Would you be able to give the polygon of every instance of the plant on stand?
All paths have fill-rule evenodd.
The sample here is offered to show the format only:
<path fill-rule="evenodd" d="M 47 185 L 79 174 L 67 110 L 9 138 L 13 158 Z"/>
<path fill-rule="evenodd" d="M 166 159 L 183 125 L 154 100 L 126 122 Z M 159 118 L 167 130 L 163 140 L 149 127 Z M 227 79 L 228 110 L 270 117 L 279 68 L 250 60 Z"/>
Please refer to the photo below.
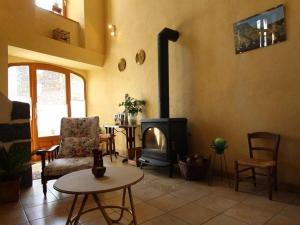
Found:
<path fill-rule="evenodd" d="M 124 106 L 124 113 L 127 114 L 128 114 L 128 121 L 129 125 L 136 125 L 137 123 L 137 114 L 143 110 L 143 105 L 144 107 L 146 103 L 145 100 L 140 100 L 130 97 L 129 94 L 125 94 L 125 99 L 123 102 L 119 103 L 119 107 Z"/>
<path fill-rule="evenodd" d="M 212 145 L 211 146 L 215 151 L 218 154 L 223 154 L 225 149 L 228 147 L 226 140 L 220 137 L 215 138 L 212 142 Z"/>

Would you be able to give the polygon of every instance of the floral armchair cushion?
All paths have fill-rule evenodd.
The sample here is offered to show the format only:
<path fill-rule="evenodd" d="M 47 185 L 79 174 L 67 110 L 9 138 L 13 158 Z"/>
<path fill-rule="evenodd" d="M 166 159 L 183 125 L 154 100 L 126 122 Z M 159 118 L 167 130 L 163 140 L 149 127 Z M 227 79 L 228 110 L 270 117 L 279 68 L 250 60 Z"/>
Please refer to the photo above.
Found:
<path fill-rule="evenodd" d="M 91 155 L 93 149 L 99 148 L 99 117 L 91 117 L 89 118 L 62 118 L 61 125 L 61 135 L 60 133 L 61 139 L 60 148 L 58 158 L 86 157 Z"/>
<path fill-rule="evenodd" d="M 92 150 L 98 148 L 99 146 L 94 138 L 84 137 L 79 138 L 75 137 L 66 137 L 61 141 L 59 154 L 58 157 L 61 158 L 83 157 L 91 156 Z"/>
<path fill-rule="evenodd" d="M 94 137 L 94 138 L 99 136 L 99 117 L 90 117 L 86 118 L 62 118 L 61 123 L 61 129 L 60 133 L 61 139 L 62 139 L 66 137 Z"/>

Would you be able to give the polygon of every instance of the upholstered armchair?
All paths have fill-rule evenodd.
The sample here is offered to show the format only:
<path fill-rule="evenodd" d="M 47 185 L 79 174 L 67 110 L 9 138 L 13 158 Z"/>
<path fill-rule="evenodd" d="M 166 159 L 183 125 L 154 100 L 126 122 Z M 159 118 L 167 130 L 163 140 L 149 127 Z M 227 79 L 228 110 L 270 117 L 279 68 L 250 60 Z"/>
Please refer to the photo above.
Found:
<path fill-rule="evenodd" d="M 93 164 L 93 160 L 92 149 L 99 149 L 99 117 L 90 117 L 88 118 L 62 118 L 61 122 L 60 139 L 60 144 L 52 147 L 48 150 L 38 150 L 37 154 L 41 156 L 42 166 L 41 179 L 43 186 L 43 190 L 45 197 L 47 192 L 47 180 L 57 179 L 62 176 L 68 173 L 84 169 L 92 168 Z"/>
<path fill-rule="evenodd" d="M 14 101 L 10 101 L 7 97 L 0 92 L 0 146 L 4 146 L 7 150 L 12 146 L 20 146 L 28 154 L 28 158 L 31 159 L 31 144 L 30 121 L 30 104 L 26 103 Z M 20 187 L 28 187 L 32 186 L 32 170 L 31 165 L 25 172 L 21 174 Z"/>

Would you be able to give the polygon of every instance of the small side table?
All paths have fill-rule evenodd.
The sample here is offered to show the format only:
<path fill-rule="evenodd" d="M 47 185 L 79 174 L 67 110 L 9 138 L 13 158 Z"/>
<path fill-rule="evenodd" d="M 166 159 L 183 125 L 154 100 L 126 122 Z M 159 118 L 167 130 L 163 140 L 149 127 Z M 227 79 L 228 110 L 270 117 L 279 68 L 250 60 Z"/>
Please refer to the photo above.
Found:
<path fill-rule="evenodd" d="M 126 146 L 127 150 L 130 149 L 132 149 L 136 147 L 135 139 L 136 139 L 135 133 L 137 126 L 135 125 L 104 125 L 105 129 L 106 129 L 106 133 L 110 134 L 115 135 L 116 132 L 120 132 L 124 134 L 126 138 Z M 128 159 L 127 158 L 123 160 L 123 162 L 127 162 Z M 121 129 L 123 130 L 120 130 Z"/>
<path fill-rule="evenodd" d="M 116 158 L 119 153 L 115 150 L 115 139 L 114 141 L 115 135 L 113 134 L 107 133 L 105 134 L 101 134 L 99 135 L 100 141 L 100 143 L 106 143 L 106 151 L 103 155 L 103 156 L 108 155 L 110 155 L 110 159 L 112 163 L 112 155 L 114 154 Z"/>
<path fill-rule="evenodd" d="M 217 152 L 213 150 L 212 156 L 211 159 L 211 163 L 208 175 L 208 181 L 210 185 L 213 181 L 215 174 L 216 176 L 215 170 L 218 169 L 217 162 L 218 160 L 219 162 L 219 169 L 222 180 L 224 177 L 228 180 L 228 184 L 230 188 L 231 186 L 231 181 L 230 176 L 228 172 L 227 161 L 226 162 L 225 152 L 224 152 L 221 154 L 215 153 Z M 216 168 L 213 167 L 217 166 L 216 167 Z"/>

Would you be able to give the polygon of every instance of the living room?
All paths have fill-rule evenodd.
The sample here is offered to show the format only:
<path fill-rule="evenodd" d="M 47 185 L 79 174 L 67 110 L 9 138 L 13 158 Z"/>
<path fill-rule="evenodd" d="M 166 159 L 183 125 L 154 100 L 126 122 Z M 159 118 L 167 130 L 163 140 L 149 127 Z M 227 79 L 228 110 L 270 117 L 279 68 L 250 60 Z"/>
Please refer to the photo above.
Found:
<path fill-rule="evenodd" d="M 299 42 L 300 3 L 296 0 L 245 1 L 231 0 L 222 1 L 192 0 L 180 1 L 169 0 L 159 1 L 75 0 L 61 1 L 65 6 L 56 11 L 44 9 L 36 5 L 35 0 L 3 0 L 0 9 L 0 93 L 9 97 L 9 67 L 24 65 L 28 66 L 28 71 L 41 70 L 51 67 L 55 72 L 78 75 L 84 80 L 83 114 L 88 117 L 99 116 L 102 129 L 104 125 L 115 123 L 115 115 L 124 111 L 119 105 L 126 94 L 146 102 L 142 112 L 137 118 L 159 118 L 160 109 L 159 102 L 158 60 L 159 56 L 157 40 L 159 33 L 166 27 L 179 32 L 179 39 L 175 42 L 169 42 L 169 118 L 187 118 L 187 132 L 188 154 L 208 157 L 212 154 L 211 141 L 217 137 L 222 137 L 227 141 L 226 158 L 229 173 L 232 179 L 235 172 L 234 161 L 249 156 L 247 134 L 259 131 L 270 132 L 280 134 L 280 144 L 278 154 L 278 192 L 273 191 L 273 200 L 269 201 L 267 193 L 252 186 L 240 187 L 239 192 L 235 192 L 233 187 L 216 182 L 208 186 L 206 180 L 198 182 L 186 182 L 177 170 L 172 180 L 164 169 L 144 169 L 145 177 L 133 190 L 138 224 L 297 224 L 299 220 L 300 180 L 298 175 L 300 171 L 299 159 L 300 130 L 299 126 L 300 68 L 297 58 L 299 50 Z M 55 181 L 48 182 L 48 198 L 44 199 L 40 180 L 35 180 L 29 190 L 22 191 L 19 203 L 0 206 L 0 218 L 7 224 L 64 224 L 67 219 L 67 208 L 71 207 L 72 201 L 52 188 Z M 267 47 L 236 54 L 235 45 L 234 23 L 264 12 L 281 4 L 284 8 L 286 40 Z M 112 162 L 105 156 L 104 165 L 122 165 L 121 156 L 128 154 L 124 135 L 116 134 L 115 144 L 120 156 Z M 36 132 L 32 132 L 32 150 L 49 147 L 58 140 L 40 138 Z M 105 224 L 105 220 L 95 212 L 85 221 L 79 220 L 81 224 Z M 67 40 L 53 40 L 53 32 L 57 27 L 69 34 Z M 137 63 L 136 58 L 141 49 L 144 53 L 143 63 Z M 142 136 L 141 131 L 137 128 L 136 143 L 140 147 Z M 173 205 L 168 210 L 158 207 L 165 201 Z M 29 94 L 32 102 L 37 102 L 37 97 L 30 94 L 39 93 L 37 88 Z M 116 201 L 121 195 L 117 194 L 106 200 Z M 38 131 L 37 121 L 32 123 Z M 208 207 L 210 202 L 216 202 L 214 206 Z M 1 107 L 1 114 L 8 110 Z M 72 115 L 71 108 L 67 115 Z M 60 120 L 52 122 L 59 124 Z M 55 130 L 56 137 L 59 130 Z"/>

